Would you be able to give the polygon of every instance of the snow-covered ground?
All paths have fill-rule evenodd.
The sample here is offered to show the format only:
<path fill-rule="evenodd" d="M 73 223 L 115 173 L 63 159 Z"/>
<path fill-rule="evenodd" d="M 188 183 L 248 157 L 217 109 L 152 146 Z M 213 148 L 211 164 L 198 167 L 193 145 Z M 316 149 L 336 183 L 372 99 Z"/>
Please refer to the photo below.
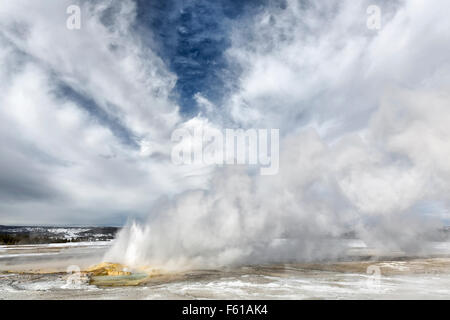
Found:
<path fill-rule="evenodd" d="M 192 271 L 183 273 L 173 277 L 152 281 L 142 285 L 133 287 L 98 287 L 88 284 L 85 278 L 80 277 L 79 281 L 73 282 L 67 271 L 82 270 L 101 261 L 111 242 L 90 242 L 41 245 L 0 246 L 0 299 L 239 299 L 414 299 L 418 298 L 431 299 L 450 299 L 450 243 L 433 243 L 440 256 L 416 258 L 398 257 L 376 261 L 355 261 L 314 264 L 289 264 L 265 266 L 251 266 L 229 269 Z M 371 249 L 366 247 L 363 242 L 348 241 L 349 250 L 353 256 L 367 254 Z"/>
<path fill-rule="evenodd" d="M 63 227 L 41 226 L 0 226 L 0 235 L 6 235 L 16 239 L 21 243 L 26 242 L 31 244 L 36 242 L 39 243 L 45 242 L 46 238 L 50 242 L 79 241 L 94 241 L 109 240 L 113 239 L 118 228 L 112 227 Z"/>

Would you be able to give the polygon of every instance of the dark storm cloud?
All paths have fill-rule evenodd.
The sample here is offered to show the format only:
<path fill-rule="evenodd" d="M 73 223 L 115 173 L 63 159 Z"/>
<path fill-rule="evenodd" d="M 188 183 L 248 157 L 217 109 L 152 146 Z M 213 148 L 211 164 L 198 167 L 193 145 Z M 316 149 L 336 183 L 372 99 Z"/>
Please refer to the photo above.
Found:
<path fill-rule="evenodd" d="M 56 97 L 63 101 L 72 101 L 88 112 L 94 120 L 99 122 L 102 125 L 110 129 L 113 134 L 121 141 L 125 144 L 133 148 L 138 148 L 137 137 L 131 130 L 122 124 L 121 119 L 111 113 L 107 112 L 103 109 L 91 98 L 85 94 L 84 95 L 78 92 L 68 85 L 60 82 L 54 93 Z M 113 110 L 118 109 L 111 104 L 108 108 Z"/>
<path fill-rule="evenodd" d="M 2 154 L 0 158 L 0 199 L 5 202 L 24 201 L 50 201 L 59 197 L 59 193 L 48 181 L 48 176 L 52 173 L 40 164 L 44 163 L 58 165 L 57 161 L 50 159 L 36 150 L 30 145 L 20 145 L 20 141 L 16 141 L 15 146 L 8 146 L 8 142 L 3 137 L 0 140 L 2 147 Z"/>

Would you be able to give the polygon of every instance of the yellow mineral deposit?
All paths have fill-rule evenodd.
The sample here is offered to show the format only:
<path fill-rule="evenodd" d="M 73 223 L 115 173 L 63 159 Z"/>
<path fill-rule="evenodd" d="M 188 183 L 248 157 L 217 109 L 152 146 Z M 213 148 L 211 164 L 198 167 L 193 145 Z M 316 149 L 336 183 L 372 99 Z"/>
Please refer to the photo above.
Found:
<path fill-rule="evenodd" d="M 135 286 L 144 283 L 152 278 L 161 274 L 161 271 L 148 267 L 143 267 L 132 269 L 124 265 L 118 263 L 104 262 L 86 269 L 84 272 L 89 278 L 89 283 L 98 286 Z"/>
<path fill-rule="evenodd" d="M 85 271 L 92 276 L 122 276 L 131 275 L 131 273 L 125 265 L 120 264 L 116 263 L 105 262 L 92 266 Z"/>

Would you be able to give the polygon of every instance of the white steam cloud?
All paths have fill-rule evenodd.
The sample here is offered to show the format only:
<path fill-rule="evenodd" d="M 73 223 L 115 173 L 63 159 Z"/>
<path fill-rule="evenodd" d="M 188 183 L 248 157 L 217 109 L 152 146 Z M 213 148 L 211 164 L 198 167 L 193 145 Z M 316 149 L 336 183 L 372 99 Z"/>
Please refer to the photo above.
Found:
<path fill-rule="evenodd" d="M 81 7 L 81 30 L 66 29 L 66 9 L 74 0 L 0 1 L 0 217 L 3 224 L 101 223 L 112 217 L 148 213 L 146 223 L 131 223 L 123 229 L 105 259 L 134 266 L 145 265 L 180 268 L 281 261 L 304 261 L 337 258 L 343 250 L 337 237 L 354 229 L 368 245 L 410 252 L 427 252 L 421 237 L 450 217 L 450 89 L 450 2 L 446 0 L 368 1 L 287 1 L 282 5 L 270 5 L 259 9 L 257 14 L 232 21 L 231 47 L 225 52 L 231 70 L 223 76 L 228 92 L 219 107 L 199 93 L 195 97 L 202 110 L 198 116 L 185 121 L 172 97 L 176 76 L 152 48 L 150 30 L 146 44 L 135 29 L 137 9 L 134 1 L 75 1 Z M 194 129 L 199 126 L 220 130 L 227 128 L 257 128 L 280 129 L 280 154 L 279 175 L 261 176 L 245 166 L 174 166 L 170 160 L 170 135 L 177 128 Z M 368 30 L 366 8 L 377 4 L 381 10 L 381 30 Z"/>
<path fill-rule="evenodd" d="M 235 28 L 232 48 L 226 53 L 230 60 L 241 72 L 238 89 L 231 93 L 224 108 L 228 112 L 215 117 L 211 103 L 199 96 L 209 120 L 199 117 L 189 123 L 213 122 L 217 126 L 238 125 L 244 128 L 260 127 L 279 128 L 282 136 L 279 174 L 275 176 L 257 176 L 240 167 L 216 168 L 204 189 L 186 191 L 175 198 L 155 205 L 147 222 L 141 225 L 132 223 L 119 234 L 117 241 L 105 259 L 123 262 L 129 265 L 152 265 L 176 268 L 279 261 L 306 261 L 338 257 L 342 249 L 336 239 L 345 232 L 355 230 L 368 245 L 410 252 L 426 251 L 421 238 L 427 230 L 439 227 L 450 202 L 450 97 L 449 93 L 450 67 L 450 21 L 447 17 L 450 7 L 447 1 L 414 1 L 379 2 L 383 14 L 382 29 L 375 31 L 366 29 L 366 8 L 372 3 L 347 1 L 316 2 L 288 1 L 286 7 L 268 7 L 250 21 L 241 21 Z"/>
<path fill-rule="evenodd" d="M 133 29 L 136 17 L 136 4 L 132 1 L 85 1 L 20 0 L 0 2 L 0 149 L 0 218 L 2 224 L 97 224 L 124 223 L 127 215 L 145 215 L 153 202 L 160 196 L 180 192 L 204 181 L 184 178 L 184 169 L 168 165 L 170 158 L 170 134 L 181 119 L 177 106 L 170 98 L 176 79 L 161 60 Z M 66 27 L 67 7 L 77 4 L 81 9 L 81 29 L 72 31 Z"/>

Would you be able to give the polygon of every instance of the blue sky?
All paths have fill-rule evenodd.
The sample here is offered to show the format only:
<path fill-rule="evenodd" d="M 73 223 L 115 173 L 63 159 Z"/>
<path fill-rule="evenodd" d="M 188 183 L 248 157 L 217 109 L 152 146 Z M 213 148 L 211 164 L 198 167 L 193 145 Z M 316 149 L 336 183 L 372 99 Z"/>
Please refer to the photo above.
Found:
<path fill-rule="evenodd" d="M 231 44 L 230 35 L 233 23 L 241 19 L 247 19 L 264 7 L 264 1 L 208 1 L 137 1 L 137 29 L 146 37 L 147 33 L 143 29 L 152 33 L 152 38 L 155 42 L 155 49 L 178 78 L 174 92 L 183 113 L 190 115 L 196 114 L 197 106 L 194 97 L 196 93 L 200 93 L 213 102 L 219 104 L 227 91 L 231 90 L 229 83 L 230 79 L 235 79 L 238 75 L 230 70 L 230 66 L 224 54 Z"/>
<path fill-rule="evenodd" d="M 82 224 L 121 225 L 130 219 L 152 220 L 164 202 L 176 207 L 187 197 L 191 209 L 201 205 L 193 200 L 199 192 L 228 201 L 221 216 L 242 210 L 237 204 L 247 203 L 249 220 L 256 211 L 270 221 L 279 221 L 278 230 L 283 234 L 292 234 L 291 225 L 312 225 L 308 230 L 344 230 L 348 225 L 364 227 L 366 221 L 397 221 L 399 225 L 423 216 L 431 224 L 449 220 L 449 192 L 448 141 L 450 137 L 447 104 L 450 75 L 448 1 L 375 1 L 381 12 L 381 28 L 375 31 L 367 27 L 367 9 L 374 1 L 189 1 L 83 1 L 2 1 L 0 7 L 0 224 Z M 280 175 L 270 178 L 255 177 L 244 168 L 178 167 L 170 161 L 172 132 L 180 128 L 280 128 Z M 67 7 L 75 3 L 81 8 L 81 29 L 71 31 L 66 27 Z M 277 201 L 275 209 L 266 199 Z M 217 208 L 207 208 L 204 212 L 217 212 Z M 208 198 L 203 203 L 218 203 Z M 286 212 L 281 219 L 276 212 Z"/>

